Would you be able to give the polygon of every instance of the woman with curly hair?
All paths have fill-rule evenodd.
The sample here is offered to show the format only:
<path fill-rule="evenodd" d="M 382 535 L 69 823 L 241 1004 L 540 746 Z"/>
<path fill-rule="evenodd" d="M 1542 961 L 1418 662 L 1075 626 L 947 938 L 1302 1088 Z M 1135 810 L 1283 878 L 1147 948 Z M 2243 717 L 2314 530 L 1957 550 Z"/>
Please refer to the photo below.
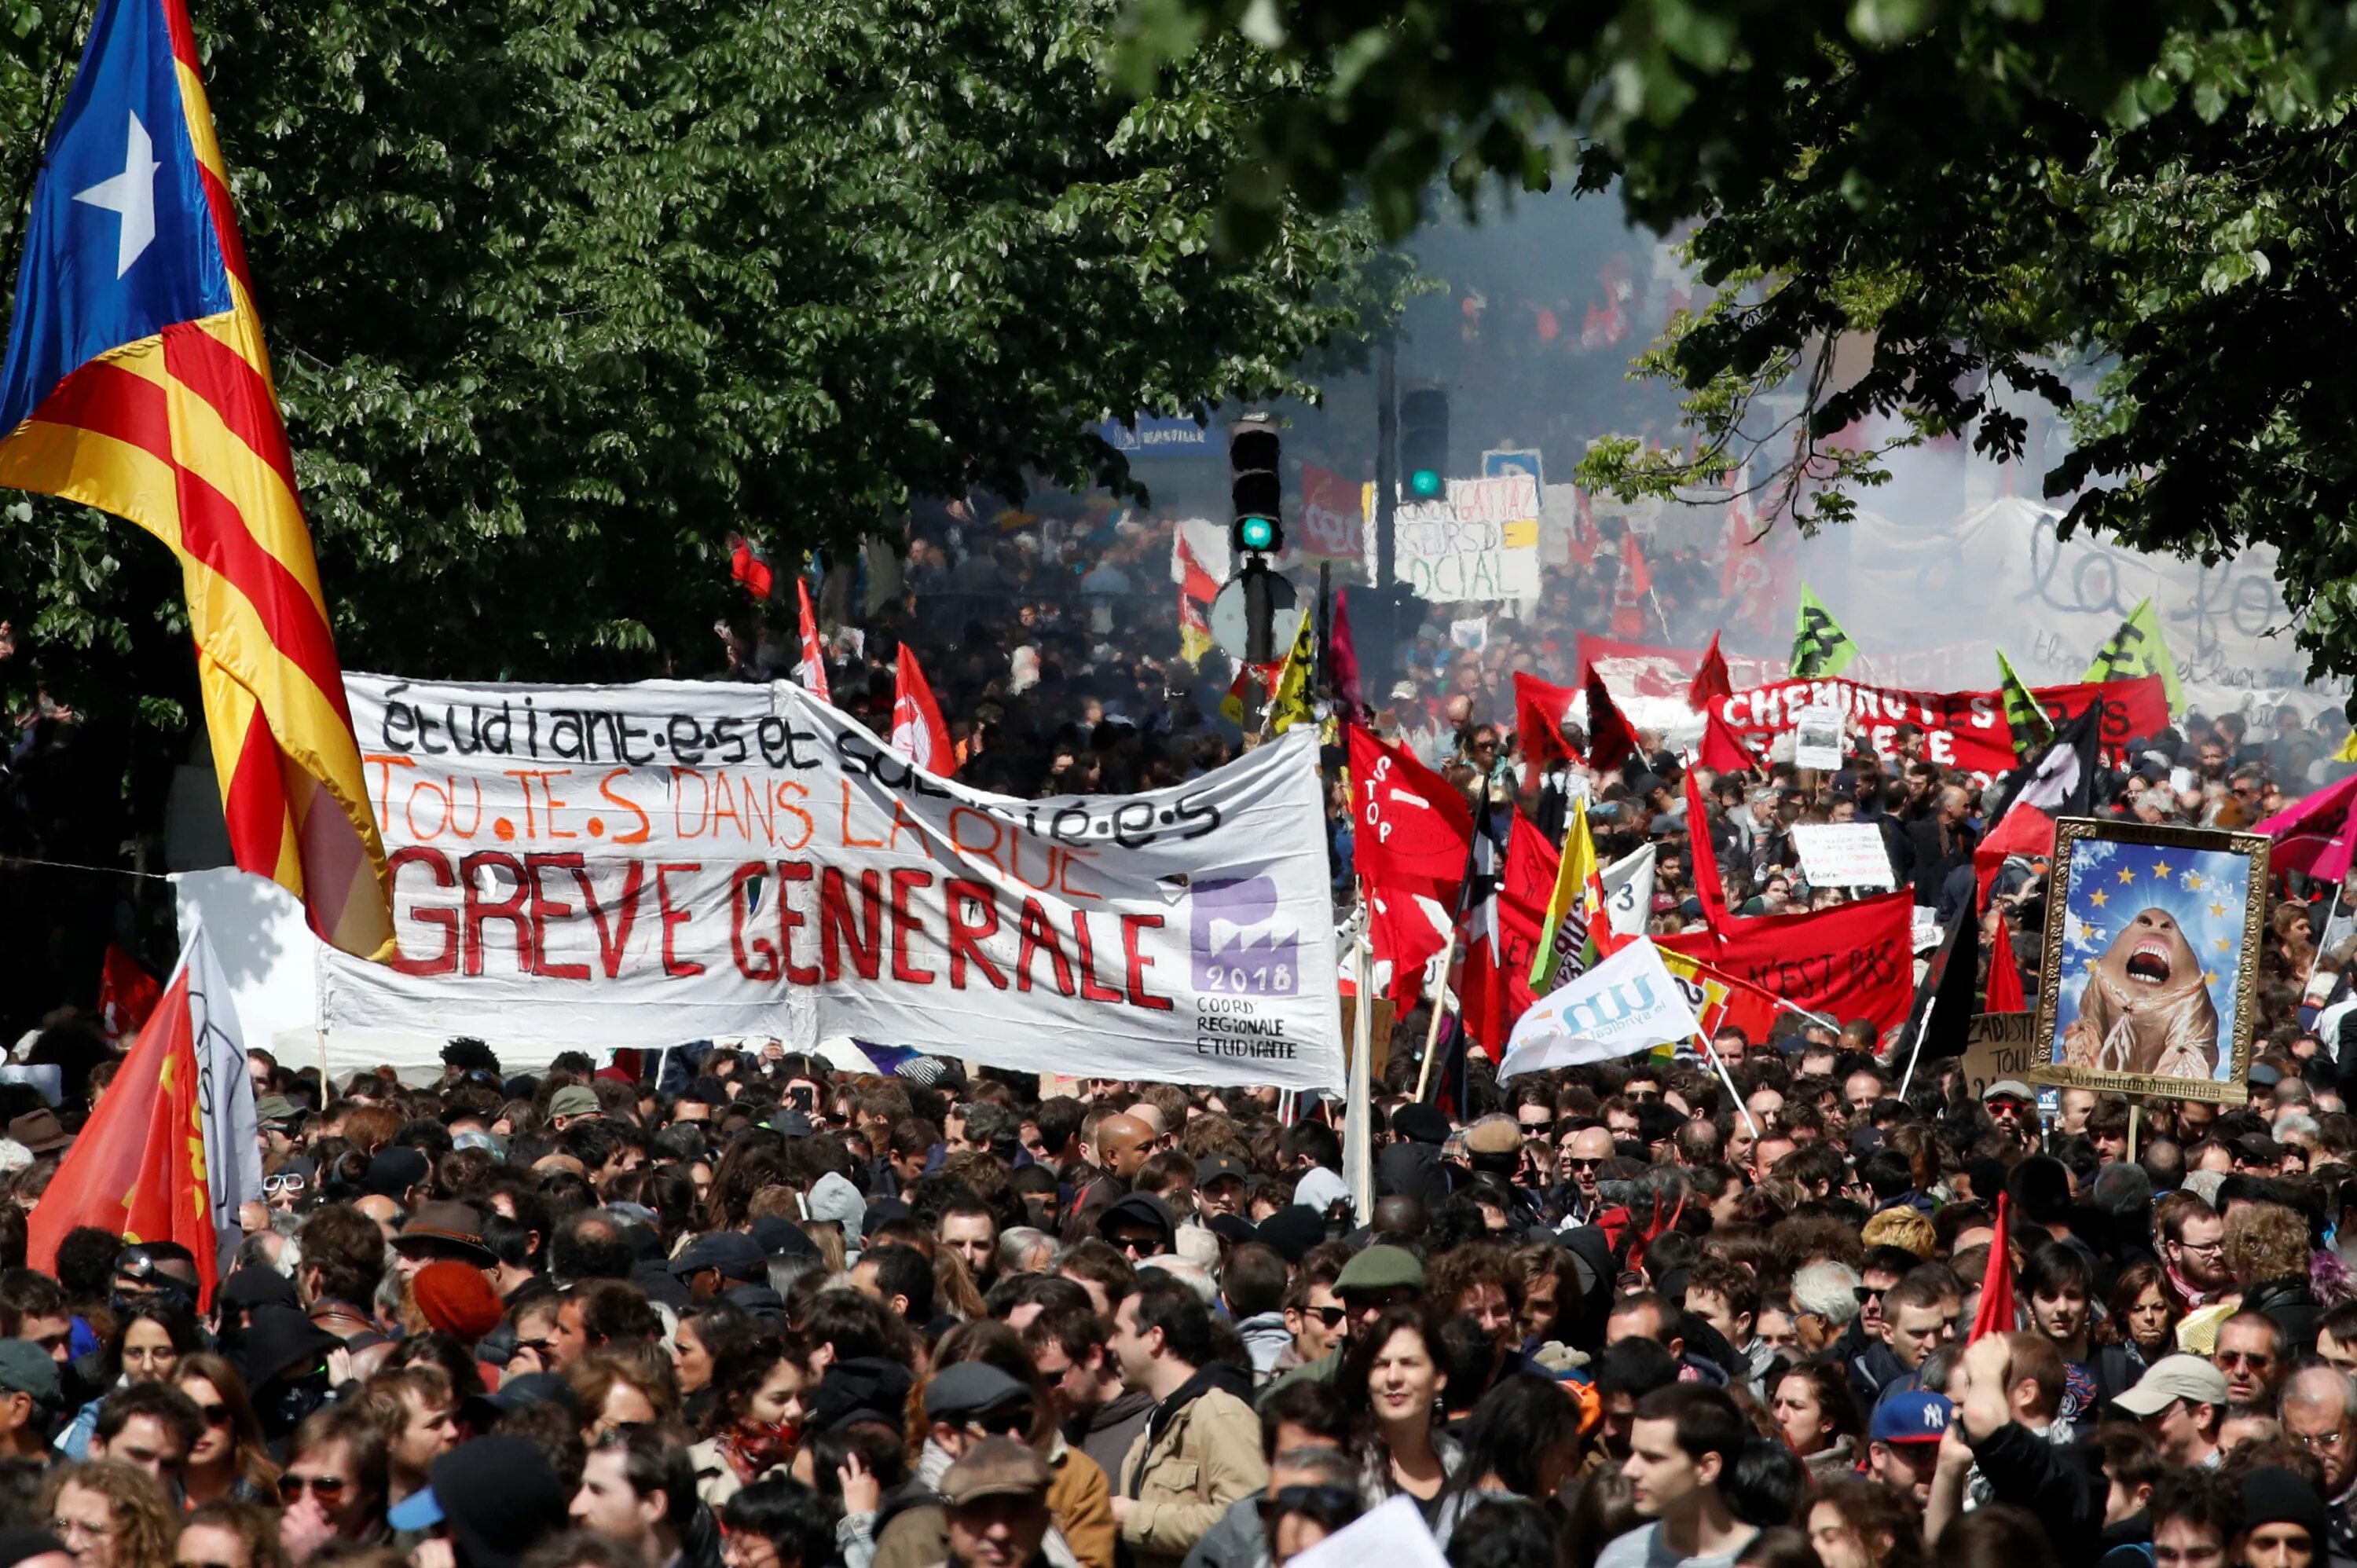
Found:
<path fill-rule="evenodd" d="M 803 1422 L 806 1348 L 798 1337 L 784 1330 L 758 1334 L 731 1344 L 716 1361 L 712 1377 L 713 1404 L 705 1421 L 703 1439 L 689 1448 L 700 1498 L 716 1509 L 764 1475 L 790 1465 L 801 1439 Z"/>
<path fill-rule="evenodd" d="M 1921 1568 L 1923 1529 L 1914 1500 L 1885 1483 L 1850 1475 L 1820 1478 L 1820 1489 L 1808 1512 L 1807 1525 L 1810 1540 L 1825 1568 Z"/>
<path fill-rule="evenodd" d="M 95 1460 L 63 1466 L 50 1473 L 41 1489 L 38 1509 L 49 1532 L 65 1544 L 80 1568 L 170 1568 L 177 1538 L 175 1509 L 158 1482 L 145 1471 L 121 1461 Z"/>
<path fill-rule="evenodd" d="M 2313 1355 L 2322 1307 L 2312 1292 L 2309 1278 L 2311 1242 L 2309 1222 L 2299 1212 L 2278 1203 L 2257 1202 L 2237 1206 L 2227 1218 L 2224 1237 L 2225 1262 L 2243 1295 L 2240 1311 L 2260 1313 L 2275 1323 L 2282 1335 L 2285 1360 L 2295 1360 Z"/>

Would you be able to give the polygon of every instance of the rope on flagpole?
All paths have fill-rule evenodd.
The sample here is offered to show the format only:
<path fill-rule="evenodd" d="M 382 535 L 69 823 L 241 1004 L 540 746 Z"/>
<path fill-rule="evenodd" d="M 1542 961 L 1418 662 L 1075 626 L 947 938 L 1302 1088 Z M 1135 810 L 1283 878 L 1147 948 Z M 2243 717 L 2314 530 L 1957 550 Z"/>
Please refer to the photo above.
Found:
<path fill-rule="evenodd" d="M 171 882 L 172 875 L 132 869 L 51 860 L 43 858 L 0 854 L 0 868 L 27 868 L 59 869 L 155 881 Z"/>

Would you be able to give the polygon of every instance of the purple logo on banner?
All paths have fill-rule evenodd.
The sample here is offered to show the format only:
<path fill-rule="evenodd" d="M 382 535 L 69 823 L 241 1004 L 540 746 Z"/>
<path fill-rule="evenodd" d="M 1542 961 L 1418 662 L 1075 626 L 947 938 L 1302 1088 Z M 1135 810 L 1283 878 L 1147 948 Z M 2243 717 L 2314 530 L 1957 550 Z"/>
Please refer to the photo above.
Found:
<path fill-rule="evenodd" d="M 1191 895 L 1190 951 L 1197 991 L 1213 993 L 1290 994 L 1298 988 L 1298 932 L 1276 924 L 1277 893 L 1275 879 L 1265 875 L 1197 885 Z"/>

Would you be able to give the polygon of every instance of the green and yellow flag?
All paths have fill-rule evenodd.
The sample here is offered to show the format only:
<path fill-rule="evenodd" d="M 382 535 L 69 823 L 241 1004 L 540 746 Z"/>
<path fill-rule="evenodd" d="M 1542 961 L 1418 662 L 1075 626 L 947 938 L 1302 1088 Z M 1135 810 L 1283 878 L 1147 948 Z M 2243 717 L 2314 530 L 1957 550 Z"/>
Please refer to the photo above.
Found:
<path fill-rule="evenodd" d="M 2184 711 L 2181 683 L 2173 659 L 2168 648 L 2151 601 L 2147 596 L 2134 608 L 2113 637 L 2098 650 L 2083 679 L 2090 682 L 2135 679 L 2155 674 L 2161 676 L 2170 714 L 2181 714 Z"/>
<path fill-rule="evenodd" d="M 1315 716 L 1312 703 L 1312 678 L 1316 666 L 1315 628 L 1311 606 L 1304 604 L 1293 644 L 1280 670 L 1270 698 L 1269 721 L 1275 734 L 1285 734 L 1296 722 L 1311 722 Z"/>
<path fill-rule="evenodd" d="M 1802 585 L 1795 636 L 1790 660 L 1792 679 L 1830 678 L 1837 675 L 1856 659 L 1860 650 L 1805 584 Z"/>
<path fill-rule="evenodd" d="M 2010 728 L 2014 751 L 2018 758 L 2025 761 L 2052 737 L 2053 724 L 2000 650 L 1996 655 L 2001 675 L 2001 694 L 2005 714 Z"/>
<path fill-rule="evenodd" d="M 1602 956 L 1597 939 L 1598 928 L 1609 928 L 1603 908 L 1599 865 L 1582 799 L 1571 801 L 1571 820 L 1562 849 L 1557 877 L 1545 911 L 1542 931 L 1534 958 L 1530 984 L 1534 994 L 1543 994 L 1582 973 Z"/>

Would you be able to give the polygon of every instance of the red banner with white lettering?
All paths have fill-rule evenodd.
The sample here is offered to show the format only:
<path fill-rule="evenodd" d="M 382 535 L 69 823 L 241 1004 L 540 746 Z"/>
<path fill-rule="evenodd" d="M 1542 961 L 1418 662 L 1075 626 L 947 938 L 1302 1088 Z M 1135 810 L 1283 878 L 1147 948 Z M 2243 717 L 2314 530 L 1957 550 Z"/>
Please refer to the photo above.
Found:
<path fill-rule="evenodd" d="M 1714 929 L 1656 939 L 1659 946 L 1688 954 L 1793 1005 L 1824 1015 L 1837 1025 L 1865 1017 L 1885 1032 L 1905 1023 L 1913 993 L 1911 941 L 1912 896 L 1903 891 L 1793 916 L 1727 917 Z"/>

